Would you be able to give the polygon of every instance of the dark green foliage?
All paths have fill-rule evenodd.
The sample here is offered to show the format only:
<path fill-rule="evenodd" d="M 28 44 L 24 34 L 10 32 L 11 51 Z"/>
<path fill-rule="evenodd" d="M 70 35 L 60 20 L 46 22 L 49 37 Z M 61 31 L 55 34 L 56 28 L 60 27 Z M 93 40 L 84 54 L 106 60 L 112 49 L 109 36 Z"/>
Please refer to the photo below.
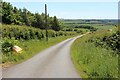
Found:
<path fill-rule="evenodd" d="M 7 52 L 11 51 L 12 47 L 12 44 L 6 41 L 2 44 L 2 51 Z"/>
<path fill-rule="evenodd" d="M 22 14 L 23 22 L 25 22 L 25 25 L 30 26 L 32 25 L 30 25 L 29 14 L 28 16 L 29 13 L 27 9 L 25 8 L 24 7 Z"/>
<path fill-rule="evenodd" d="M 30 37 L 31 39 L 35 39 L 35 32 L 31 29 L 29 29 Z"/>
<path fill-rule="evenodd" d="M 21 9 L 16 9 L 18 8 L 14 7 L 9 3 L 5 2 L 1 2 L 2 6 L 2 22 L 6 24 L 10 24 L 23 25 L 31 26 L 42 29 L 45 29 L 46 26 L 48 29 L 52 29 L 56 31 L 59 31 L 60 29 L 59 23 L 56 16 L 53 18 L 54 17 L 49 17 L 49 15 L 47 15 L 48 23 L 48 24 L 49 25 L 45 26 L 45 14 L 42 13 L 41 15 L 38 13 L 36 13 L 34 14 L 29 11 L 25 8 Z M 0 15 L 1 17 L 1 13 Z"/>
<path fill-rule="evenodd" d="M 42 29 L 45 29 L 44 24 L 44 19 L 43 21 L 42 16 L 37 13 L 35 15 L 35 19 L 32 24 L 32 26 Z"/>
<path fill-rule="evenodd" d="M 7 24 L 11 24 L 14 20 L 13 10 L 13 6 L 9 3 L 3 2 L 2 9 L 2 22 Z"/>
<path fill-rule="evenodd" d="M 22 26 L 12 25 L 3 25 L 2 30 L 2 38 L 7 38 L 12 39 L 13 37 L 17 40 L 21 40 L 21 39 L 25 40 L 36 39 L 40 39 L 45 38 L 45 30 L 42 30 L 38 28 L 33 28 L 26 26 L 24 26 L 20 27 Z M 57 32 L 53 30 L 48 30 L 48 37 L 54 37 L 68 35 L 73 35 L 76 34 L 71 32 L 67 33 L 62 31 L 57 31 Z"/>
<path fill-rule="evenodd" d="M 57 19 L 55 15 L 52 23 L 52 26 L 51 26 L 53 30 L 58 31 L 60 30 L 60 27 Z"/>
<path fill-rule="evenodd" d="M 19 26 L 20 27 L 16 26 L 11 26 L 9 25 L 5 26 L 3 25 L 2 31 L 3 29 L 2 38 L 7 38 L 11 39 L 13 37 L 17 40 L 23 39 L 26 40 L 35 39 L 39 39 L 44 38 L 44 34 L 43 34 L 42 30 L 39 29 L 39 30 L 35 28 L 24 27 L 22 28 Z"/>
<path fill-rule="evenodd" d="M 78 29 L 74 29 L 74 31 L 78 31 Z"/>
<path fill-rule="evenodd" d="M 66 31 L 73 31 L 73 29 L 71 28 L 66 28 Z"/>
<path fill-rule="evenodd" d="M 120 31 L 117 31 L 117 32 L 110 36 L 105 36 L 102 40 L 101 38 L 101 42 L 105 42 L 107 46 L 108 46 L 115 51 L 120 52 L 120 48 L 119 50 L 120 46 L 119 47 L 120 44 L 119 39 Z"/>
<path fill-rule="evenodd" d="M 94 38 L 89 40 L 89 42 L 95 43 L 96 46 L 99 46 L 104 48 L 104 47 L 108 49 L 110 48 L 117 53 L 120 53 L 120 45 L 119 47 L 120 43 L 119 41 L 120 39 L 119 34 L 120 36 L 120 31 L 116 31 L 118 32 L 114 33 L 110 36 L 105 36 L 102 38 L 95 38 L 97 39 Z"/>
<path fill-rule="evenodd" d="M 12 51 L 13 46 L 17 44 L 17 42 L 14 38 L 10 39 L 4 38 L 2 41 L 2 52 L 6 53 Z"/>
<path fill-rule="evenodd" d="M 91 26 L 83 25 L 80 26 L 75 26 L 75 28 L 80 28 L 89 29 L 91 31 L 96 31 L 98 29 Z"/>
<path fill-rule="evenodd" d="M 19 25 L 23 24 L 22 23 L 21 20 L 22 22 L 22 17 L 20 15 L 20 11 L 15 7 L 14 7 L 13 11 L 14 15 L 13 13 L 14 17 L 13 23 Z"/>

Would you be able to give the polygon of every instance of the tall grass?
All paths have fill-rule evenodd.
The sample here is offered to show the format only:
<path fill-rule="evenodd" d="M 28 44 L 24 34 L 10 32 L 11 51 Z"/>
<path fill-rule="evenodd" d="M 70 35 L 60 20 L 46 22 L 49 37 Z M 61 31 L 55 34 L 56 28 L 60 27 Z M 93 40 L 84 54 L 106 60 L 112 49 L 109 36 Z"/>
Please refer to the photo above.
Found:
<path fill-rule="evenodd" d="M 105 31 L 99 31 L 85 36 L 76 40 L 73 44 L 71 48 L 71 56 L 76 68 L 78 71 L 81 77 L 82 76 L 84 78 L 117 78 L 118 76 L 118 55 L 114 55 L 112 50 L 99 47 L 97 47 L 92 43 L 87 42 L 89 39 L 95 37 L 93 38 L 101 37 L 101 38 L 106 35 L 107 36 L 111 35 L 112 33 L 113 32 L 109 32 L 104 30 Z"/>
<path fill-rule="evenodd" d="M 23 49 L 21 53 L 17 53 L 12 51 L 5 54 L 5 52 L 2 56 L 2 63 L 10 63 L 10 65 L 13 64 L 19 63 L 24 61 L 32 57 L 36 54 L 45 49 L 58 43 L 68 38 L 73 37 L 71 36 L 61 36 L 57 37 L 53 38 L 54 37 L 50 38 L 49 37 L 49 41 L 47 43 L 45 39 L 39 40 L 38 39 L 28 40 L 27 41 L 23 40 L 18 41 L 17 45 Z"/>

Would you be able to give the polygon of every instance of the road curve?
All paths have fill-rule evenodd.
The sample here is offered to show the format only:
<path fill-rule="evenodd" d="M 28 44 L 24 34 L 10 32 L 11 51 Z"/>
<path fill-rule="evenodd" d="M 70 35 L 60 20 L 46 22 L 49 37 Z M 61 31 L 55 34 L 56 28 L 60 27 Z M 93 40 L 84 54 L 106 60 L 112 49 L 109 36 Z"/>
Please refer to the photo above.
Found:
<path fill-rule="evenodd" d="M 76 39 L 79 37 L 84 36 L 82 35 L 80 36 L 79 36 L 65 40 L 66 41 L 61 42 L 58 44 L 49 48 L 48 48 L 41 52 L 36 55 L 30 59 L 20 64 L 18 64 L 7 69 L 3 69 L 2 71 L 3 73 L 2 77 L 5 78 L 80 78 L 80 77 L 77 73 L 71 60 L 70 55 L 70 47 L 71 45 L 74 41 Z"/>

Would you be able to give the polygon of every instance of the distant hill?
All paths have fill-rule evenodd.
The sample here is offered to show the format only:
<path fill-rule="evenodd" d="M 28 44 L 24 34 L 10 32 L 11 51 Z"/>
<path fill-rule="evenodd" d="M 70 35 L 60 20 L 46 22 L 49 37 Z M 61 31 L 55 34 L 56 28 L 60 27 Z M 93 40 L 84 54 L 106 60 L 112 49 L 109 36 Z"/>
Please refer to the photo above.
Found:
<path fill-rule="evenodd" d="M 59 19 L 62 21 L 67 24 L 117 24 L 118 20 L 116 19 Z"/>

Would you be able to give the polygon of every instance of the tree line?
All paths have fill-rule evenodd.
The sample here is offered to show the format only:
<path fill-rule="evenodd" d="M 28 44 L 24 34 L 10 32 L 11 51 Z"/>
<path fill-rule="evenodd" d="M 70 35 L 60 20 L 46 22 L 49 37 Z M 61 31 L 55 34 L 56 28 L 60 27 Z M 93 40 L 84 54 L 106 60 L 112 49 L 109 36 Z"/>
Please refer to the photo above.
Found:
<path fill-rule="evenodd" d="M 85 25 L 78 25 L 80 26 L 75 26 L 75 28 L 82 28 L 87 29 L 91 31 L 96 31 L 98 29 L 91 26 Z"/>
<path fill-rule="evenodd" d="M 37 13 L 33 13 L 26 9 L 27 8 L 20 9 L 19 7 L 19 9 L 16 7 L 12 6 L 12 4 L 5 2 L 0 2 L 1 5 L 2 3 L 2 16 L 1 14 L 2 18 L 2 23 L 7 24 L 8 24 L 23 25 L 35 27 L 36 28 L 45 29 L 45 14 L 43 13 L 41 14 Z M 52 17 L 51 18 L 48 14 L 47 16 L 48 22 L 47 28 L 48 26 L 48 29 L 52 29 L 56 31 L 59 31 L 60 29 L 60 25 L 58 20 L 56 16 Z"/>

